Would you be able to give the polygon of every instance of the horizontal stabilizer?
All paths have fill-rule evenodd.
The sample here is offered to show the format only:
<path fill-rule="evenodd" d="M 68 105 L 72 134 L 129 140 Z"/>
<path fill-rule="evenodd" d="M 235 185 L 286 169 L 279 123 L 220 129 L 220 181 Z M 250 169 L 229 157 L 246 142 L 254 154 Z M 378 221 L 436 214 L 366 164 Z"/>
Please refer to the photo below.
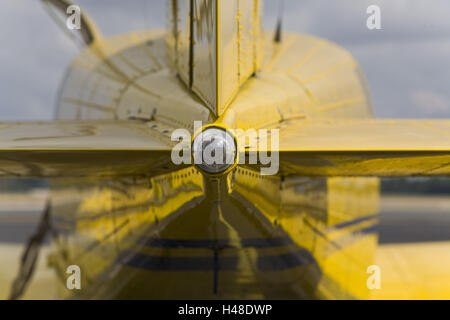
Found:
<path fill-rule="evenodd" d="M 300 120 L 287 121 L 280 126 L 279 139 L 280 175 L 333 176 L 421 176 L 450 175 L 450 121 L 445 120 Z"/>
<path fill-rule="evenodd" d="M 171 147 L 170 137 L 144 123 L 136 121 L 58 121 L 54 122 L 0 123 L 0 176 L 21 177 L 37 177 L 122 176 L 139 175 L 152 176 L 174 171 L 174 166 L 170 161 Z M 181 169 L 178 165 L 175 169 Z"/>

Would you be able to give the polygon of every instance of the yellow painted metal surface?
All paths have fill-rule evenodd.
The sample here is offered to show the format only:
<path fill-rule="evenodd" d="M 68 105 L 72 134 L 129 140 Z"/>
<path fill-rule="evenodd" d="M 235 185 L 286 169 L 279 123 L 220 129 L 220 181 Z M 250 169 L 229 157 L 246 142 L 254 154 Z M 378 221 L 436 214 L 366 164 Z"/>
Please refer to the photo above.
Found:
<path fill-rule="evenodd" d="M 166 151 L 170 150 L 173 143 L 170 139 L 170 135 L 161 133 L 149 123 L 145 123 L 138 121 L 71 121 L 0 123 L 0 130 L 2 138 L 0 150 L 77 150 L 113 150 Z"/>
<path fill-rule="evenodd" d="M 54 179 L 52 183 L 52 209 L 57 236 L 51 261 L 61 278 L 67 264 L 81 264 L 87 285 L 76 297 L 97 298 L 368 298 L 366 267 L 373 263 L 377 239 L 376 233 L 378 192 L 378 180 L 373 178 L 311 178 L 312 167 L 300 175 L 295 170 L 287 176 L 262 177 L 257 171 L 239 167 L 226 178 L 210 181 L 191 168 L 152 178 L 141 177 L 131 174 L 126 178 L 102 178 Z M 59 117 L 80 119 L 138 119 L 166 138 L 176 126 L 191 129 L 192 119 L 214 121 L 207 107 L 193 95 L 189 93 L 170 71 L 168 63 L 149 64 L 146 72 L 136 56 L 149 57 L 164 61 L 164 36 L 150 35 L 115 39 L 106 45 L 112 58 L 98 58 L 99 52 L 108 52 L 100 45 L 87 50 L 74 63 L 63 90 Z M 277 59 L 290 51 L 280 46 L 268 61 L 260 77 L 247 81 L 227 111 L 217 121 L 233 128 L 281 128 L 290 149 L 302 150 L 301 140 L 312 149 L 321 148 L 315 141 L 322 141 L 324 150 L 331 147 L 325 138 L 325 133 L 351 136 L 343 124 L 360 129 L 369 136 L 378 130 L 371 129 L 370 120 L 321 121 L 311 125 L 312 118 L 369 118 L 370 108 L 363 83 L 355 80 L 359 74 L 350 72 L 348 76 L 355 84 L 350 93 L 343 92 L 321 98 L 343 75 L 330 70 L 315 88 L 311 79 L 308 87 L 277 69 Z M 317 57 L 312 53 L 303 58 L 305 65 L 312 64 L 305 77 L 313 77 L 340 49 L 325 43 L 322 49 L 330 52 Z M 391 132 L 408 135 L 417 125 L 407 122 Z M 423 148 L 433 135 L 431 130 L 423 129 L 424 140 L 415 140 Z M 354 62 L 342 54 L 347 62 L 342 65 L 343 69 L 357 70 Z M 312 41 L 311 37 L 295 36 L 297 43 Z M 73 297 L 65 288 L 62 280 L 61 285 L 62 296 Z M 353 148 L 349 139 L 344 139 L 343 150 Z M 380 122 L 371 125 L 388 127 L 389 123 Z M 403 140 L 398 138 L 397 143 L 393 146 L 400 146 Z M 345 99 L 348 95 L 360 98 Z"/>
<path fill-rule="evenodd" d="M 369 120 L 313 120 L 303 121 L 299 120 L 281 127 L 280 138 L 280 151 L 361 151 L 413 151 L 425 151 L 448 152 L 450 148 L 450 139 L 445 139 L 450 133 L 450 120 L 405 120 L 383 119 L 371 119 Z"/>
<path fill-rule="evenodd" d="M 61 121 L 57 122 L 4 123 L 0 125 L 0 176 L 49 177 L 74 176 L 109 176 L 146 175 L 152 176 L 178 169 L 170 161 L 171 148 L 173 144 L 168 135 L 158 131 L 154 124 L 135 121 Z"/>
<path fill-rule="evenodd" d="M 292 174 L 335 176 L 398 176 L 421 175 L 450 175 L 450 122 L 446 120 L 328 120 L 324 121 L 314 120 L 295 120 L 280 127 L 280 162 L 281 172 L 287 175 Z"/>
<path fill-rule="evenodd" d="M 417 243 L 397 244 L 381 245 L 376 250 L 376 264 L 380 266 L 381 270 L 381 288 L 371 292 L 371 299 L 406 299 L 421 300 L 425 299 L 444 300 L 450 299 L 450 273 L 448 267 L 450 263 L 450 242 L 430 242 L 428 243 Z"/>
<path fill-rule="evenodd" d="M 133 177 L 113 179 L 76 179 L 68 180 L 56 179 L 52 181 L 53 197 L 55 238 L 53 243 L 56 249 L 50 261 L 56 269 L 60 276 L 64 277 L 64 265 L 71 262 L 79 265 L 83 271 L 83 282 L 88 284 L 82 294 L 94 298 L 113 298 L 116 290 L 122 287 L 121 279 L 107 280 L 109 272 L 122 264 L 122 258 L 130 249 L 138 247 L 144 234 L 155 235 L 172 220 L 175 213 L 189 205 L 195 204 L 198 198 L 203 198 L 202 177 L 195 169 L 188 169 L 179 172 L 150 179 Z M 68 297 L 74 293 L 61 286 L 61 295 Z M 117 289 L 110 289 L 115 285 Z"/>
<path fill-rule="evenodd" d="M 359 66 L 352 56 L 344 49 L 323 39 L 307 35 L 288 34 L 284 35 L 285 41 L 279 44 L 275 44 L 270 40 L 274 33 L 267 32 L 265 36 L 265 58 L 260 74 L 256 77 L 250 79 L 244 84 L 231 105 L 220 117 L 218 121 L 240 129 L 275 127 L 288 120 L 315 119 L 360 119 L 372 117 L 371 103 L 365 79 Z"/>
<path fill-rule="evenodd" d="M 8 169 L 5 174 L 53 176 L 51 197 L 54 252 L 50 261 L 60 279 L 61 296 L 67 298 L 171 298 L 184 299 L 261 298 L 287 299 L 310 298 L 369 298 L 366 269 L 374 263 L 377 238 L 379 180 L 371 176 L 413 174 L 449 174 L 449 121 L 373 121 L 369 93 L 360 67 L 346 50 L 325 40 L 305 35 L 285 34 L 281 43 L 271 42 L 272 33 L 261 34 L 260 1 L 171 0 L 169 4 L 169 32 L 141 32 L 96 41 L 74 60 L 61 92 L 57 119 L 78 121 L 67 125 L 47 124 L 37 133 L 19 135 L 14 129 L 4 138 L 0 158 Z M 238 166 L 227 175 L 212 178 L 201 174 L 195 167 L 172 167 L 166 146 L 172 130 L 183 127 L 193 134 L 195 120 L 236 129 L 280 129 L 281 172 L 274 176 L 261 176 L 258 166 Z M 66 289 L 64 278 L 66 266 L 78 264 L 83 271 L 83 289 L 75 293 Z M 90 120 L 101 124 L 91 126 L 95 135 L 80 123 Z M 35 130 L 40 124 L 19 124 L 22 128 Z M 154 158 L 160 150 L 163 156 Z"/>
<path fill-rule="evenodd" d="M 371 264 L 376 237 L 370 230 L 377 220 L 373 215 L 377 207 L 377 179 L 295 179 L 283 182 L 275 177 L 265 179 L 239 168 L 228 181 L 207 181 L 195 170 L 190 169 L 152 179 L 86 180 L 54 181 L 55 251 L 51 260 L 62 276 L 66 263 L 77 263 L 82 268 L 87 285 L 76 297 L 107 298 L 206 298 L 288 298 L 363 298 L 368 296 L 362 265 Z M 61 291 L 67 298 L 71 294 L 62 283 Z M 367 201 L 356 204 L 359 197 L 365 197 Z M 78 189 L 78 197 L 73 197 L 74 188 Z"/>
<path fill-rule="evenodd" d="M 57 113 L 57 119 L 97 120 L 134 119 L 150 121 L 166 134 L 171 132 L 176 128 L 185 128 L 193 131 L 194 119 L 206 123 L 212 122 L 212 114 L 177 78 L 170 68 L 166 56 L 165 38 L 163 32 L 143 32 L 115 37 L 107 41 L 100 41 L 84 51 L 74 60 L 61 92 L 60 104 Z"/>
<path fill-rule="evenodd" d="M 262 27 L 260 18 L 261 6 L 261 0 L 234 0 L 230 1 L 208 0 L 168 0 L 169 14 L 169 31 L 167 39 L 169 58 L 181 78 L 188 87 L 199 96 L 215 115 L 221 115 L 236 95 L 240 87 L 246 80 L 260 69 L 262 61 Z"/>
<path fill-rule="evenodd" d="M 378 180 L 373 178 L 331 178 L 333 179 L 299 177 L 286 179 L 282 182 L 275 178 L 264 178 L 250 171 L 238 169 L 233 187 L 236 197 L 262 214 L 266 223 L 272 224 L 273 228 L 287 234 L 297 246 L 312 255 L 315 263 L 303 266 L 303 277 L 298 277 L 295 284 L 304 289 L 307 288 L 309 297 L 332 299 L 353 298 L 368 298 L 369 292 L 366 286 L 365 268 L 372 263 L 377 240 L 374 228 L 377 223 L 376 214 L 378 210 Z M 293 274 L 285 278 L 287 282 L 292 281 Z M 272 273 L 274 283 L 279 273 Z"/>

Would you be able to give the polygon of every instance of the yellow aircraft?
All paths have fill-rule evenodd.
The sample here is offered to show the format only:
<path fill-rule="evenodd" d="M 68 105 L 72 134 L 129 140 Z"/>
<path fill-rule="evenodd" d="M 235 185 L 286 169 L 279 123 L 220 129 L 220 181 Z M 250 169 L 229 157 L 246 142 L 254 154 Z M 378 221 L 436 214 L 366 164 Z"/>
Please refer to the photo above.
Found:
<path fill-rule="evenodd" d="M 56 120 L 52 122 L 0 123 L 0 176 L 50 178 L 51 195 L 38 232 L 31 240 L 25 253 L 20 273 L 13 286 L 11 298 L 20 298 L 32 273 L 39 243 L 47 231 L 51 233 L 53 252 L 49 260 L 59 279 L 61 298 L 128 299 L 369 299 L 368 268 L 373 265 L 377 241 L 379 176 L 433 176 L 450 174 L 450 120 L 378 120 L 373 118 L 369 91 L 362 71 L 355 60 L 346 50 L 326 40 L 308 35 L 261 31 L 261 0 L 168 0 L 168 30 L 136 32 L 105 39 L 90 18 L 82 11 L 80 31 L 73 31 L 86 46 L 71 65 L 61 89 Z M 66 287 L 67 268 L 74 265 L 81 270 L 81 290 L 71 290 Z M 55 12 L 65 15 L 70 3 L 66 0 L 42 0 Z"/>

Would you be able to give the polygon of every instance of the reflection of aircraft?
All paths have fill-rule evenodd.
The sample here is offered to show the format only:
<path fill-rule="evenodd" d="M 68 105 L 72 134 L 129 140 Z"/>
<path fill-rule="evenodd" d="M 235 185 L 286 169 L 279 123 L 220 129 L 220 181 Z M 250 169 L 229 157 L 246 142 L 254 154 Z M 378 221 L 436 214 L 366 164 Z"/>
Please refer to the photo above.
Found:
<path fill-rule="evenodd" d="M 312 36 L 291 34 L 266 34 L 261 31 L 260 1 L 170 0 L 168 4 L 169 28 L 167 32 L 140 32 L 104 39 L 91 21 L 83 13 L 80 36 L 86 47 L 71 65 L 60 94 L 56 122 L 1 124 L 0 147 L 0 171 L 3 176 L 44 177 L 51 179 L 51 198 L 41 226 L 41 236 L 49 222 L 54 252 L 50 259 L 60 279 L 63 298 L 368 298 L 367 269 L 372 263 L 377 241 L 378 176 L 445 175 L 450 174 L 450 122 L 434 120 L 374 120 L 363 74 L 350 54 L 333 43 Z M 261 174 L 262 163 L 233 165 L 222 168 L 206 163 L 191 166 L 174 164 L 171 160 L 172 147 L 171 132 L 182 127 L 194 135 L 194 121 L 203 121 L 202 133 L 232 129 L 279 129 L 279 147 L 270 147 L 272 152 L 279 151 L 279 172 L 273 176 Z M 66 290 L 66 267 L 77 264 L 81 269 L 82 290 Z M 246 141 L 224 149 L 248 160 L 258 148 Z M 49 5 L 65 13 L 68 1 L 46 0 Z M 25 283 L 19 276 L 13 297 L 20 295 Z M 27 279 L 31 270 L 24 267 L 21 278 Z M 214 141 L 223 142 L 219 133 Z"/>

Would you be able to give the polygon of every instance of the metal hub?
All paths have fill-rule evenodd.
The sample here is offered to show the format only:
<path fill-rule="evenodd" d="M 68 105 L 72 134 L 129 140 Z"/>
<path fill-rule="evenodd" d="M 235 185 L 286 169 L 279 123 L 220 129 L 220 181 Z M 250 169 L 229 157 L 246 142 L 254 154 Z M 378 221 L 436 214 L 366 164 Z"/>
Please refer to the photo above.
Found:
<path fill-rule="evenodd" d="M 237 157 L 237 146 L 235 138 L 232 133 L 225 129 L 220 127 L 207 127 L 195 136 L 192 145 L 192 150 L 194 162 L 195 165 L 204 172 L 215 175 L 224 173 L 235 165 Z"/>

